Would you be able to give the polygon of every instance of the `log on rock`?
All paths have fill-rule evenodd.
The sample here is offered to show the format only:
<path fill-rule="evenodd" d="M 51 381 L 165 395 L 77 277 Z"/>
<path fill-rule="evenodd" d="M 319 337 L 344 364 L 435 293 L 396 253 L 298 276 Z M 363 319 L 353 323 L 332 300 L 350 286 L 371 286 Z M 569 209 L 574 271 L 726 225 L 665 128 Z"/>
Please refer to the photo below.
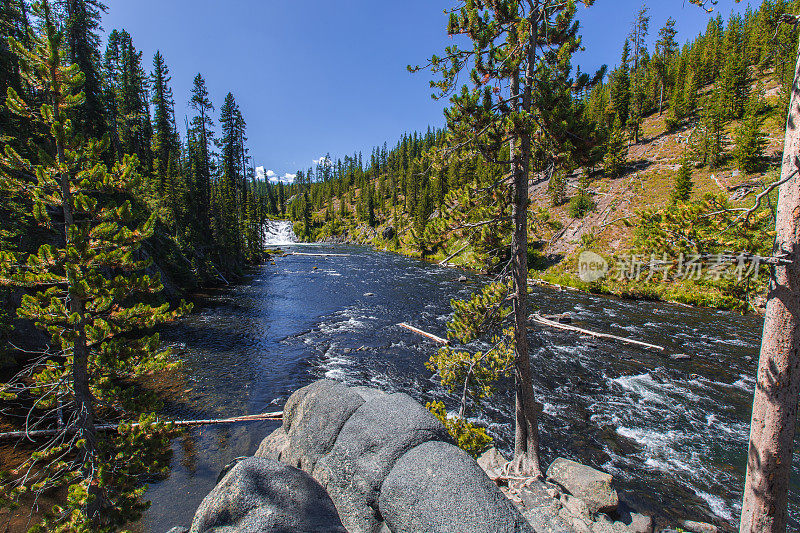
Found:
<path fill-rule="evenodd" d="M 427 338 L 437 343 L 445 345 L 449 345 L 451 343 L 447 340 L 442 338 L 414 327 L 408 324 L 404 323 L 399 323 L 398 326 L 402 327 Z"/>
<path fill-rule="evenodd" d="M 174 427 L 187 427 L 205 425 L 213 425 L 275 420 L 273 421 L 281 421 L 283 417 L 283 411 L 258 414 L 222 419 L 181 420 L 171 422 Z M 51 437 L 60 435 L 64 433 L 73 433 L 77 432 L 77 428 L 71 427 L 67 428 L 23 431 L 19 431 L 0 433 L 0 440 L 20 438 Z M 100 424 L 95 426 L 96 431 L 117 431 L 122 424 Z M 128 427 L 135 428 L 141 425 L 138 423 L 131 423 Z M 163 422 L 169 423 L 170 421 L 162 421 Z"/>
<path fill-rule="evenodd" d="M 665 351 L 664 347 L 643 342 L 623 337 L 591 331 L 571 325 L 562 324 L 545 318 L 537 313 L 533 315 L 533 321 L 539 324 L 544 325 L 558 329 L 580 333 L 594 337 L 615 340 L 621 342 L 635 345 L 658 351 Z"/>

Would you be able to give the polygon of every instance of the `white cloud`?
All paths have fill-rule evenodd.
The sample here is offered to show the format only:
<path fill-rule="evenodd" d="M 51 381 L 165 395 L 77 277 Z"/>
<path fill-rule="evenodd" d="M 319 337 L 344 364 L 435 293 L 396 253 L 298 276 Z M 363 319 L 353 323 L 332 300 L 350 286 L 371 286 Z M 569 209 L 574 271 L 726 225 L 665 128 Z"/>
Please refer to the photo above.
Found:
<path fill-rule="evenodd" d="M 286 183 L 293 183 L 296 177 L 296 174 L 291 174 L 287 173 L 282 176 L 278 176 L 272 169 L 266 169 L 262 166 L 256 168 L 256 175 L 257 179 L 262 180 L 268 180 L 273 183 L 283 182 Z"/>
<path fill-rule="evenodd" d="M 270 182 L 275 183 L 281 182 L 288 183 L 293 183 L 296 177 L 296 174 L 291 174 L 287 173 L 282 176 L 277 176 L 272 170 L 268 170 L 265 174 L 268 178 Z"/>
<path fill-rule="evenodd" d="M 326 156 L 322 156 L 318 159 L 314 159 L 313 162 L 316 165 L 322 164 L 322 165 L 330 167 L 333 167 L 333 161 L 329 158 Z"/>

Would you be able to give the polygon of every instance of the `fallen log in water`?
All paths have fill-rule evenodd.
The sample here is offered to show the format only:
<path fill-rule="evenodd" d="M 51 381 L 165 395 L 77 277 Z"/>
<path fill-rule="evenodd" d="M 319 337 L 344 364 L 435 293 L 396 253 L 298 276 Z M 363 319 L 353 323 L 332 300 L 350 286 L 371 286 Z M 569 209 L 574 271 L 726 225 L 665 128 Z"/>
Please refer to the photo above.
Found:
<path fill-rule="evenodd" d="M 274 420 L 279 422 L 283 417 L 283 412 L 277 412 L 248 415 L 237 417 L 222 419 L 188 420 L 172 421 L 172 425 L 176 427 L 185 427 L 205 425 L 212 425 Z M 64 433 L 73 433 L 77 432 L 77 428 L 62 428 L 58 429 L 19 431 L 0 433 L 0 440 L 20 438 L 51 437 L 60 435 Z M 102 424 L 94 427 L 98 431 L 113 431 L 119 428 L 122 424 Z M 140 423 L 132 423 L 128 425 L 132 428 L 138 427 Z"/>
<path fill-rule="evenodd" d="M 631 339 L 608 334 L 600 333 L 576 327 L 577 326 L 568 325 L 546 319 L 537 313 L 533 315 L 533 319 L 536 323 L 563 330 L 576 332 L 599 338 L 605 338 L 639 346 L 663 352 L 665 348 L 661 346 L 654 345 Z"/>
<path fill-rule="evenodd" d="M 309 256 L 310 257 L 347 257 L 351 254 L 346 254 L 324 253 L 316 254 L 310 253 L 306 253 L 292 252 L 285 255 Z"/>
<path fill-rule="evenodd" d="M 528 280 L 529 286 L 532 285 L 548 286 L 559 290 L 560 291 L 566 290 L 577 291 L 581 290 L 573 287 L 565 286 L 549 282 L 539 279 L 532 278 Z"/>
<path fill-rule="evenodd" d="M 445 345 L 449 345 L 451 343 L 447 340 L 442 338 L 409 325 L 405 323 L 399 323 L 398 326 L 402 327 L 436 342 L 437 343 Z"/>

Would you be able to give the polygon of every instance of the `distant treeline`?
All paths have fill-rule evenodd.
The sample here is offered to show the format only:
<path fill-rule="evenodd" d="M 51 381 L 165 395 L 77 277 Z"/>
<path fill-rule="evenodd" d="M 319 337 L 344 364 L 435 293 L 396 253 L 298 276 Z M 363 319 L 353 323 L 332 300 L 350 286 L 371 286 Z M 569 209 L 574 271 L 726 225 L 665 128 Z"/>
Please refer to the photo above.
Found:
<path fill-rule="evenodd" d="M 146 187 L 128 192 L 143 219 L 157 211 L 159 223 L 154 237 L 146 247 L 165 270 L 183 275 L 182 281 L 190 285 L 217 278 L 221 271 L 230 276 L 260 257 L 264 222 L 270 217 L 281 217 L 285 212 L 286 190 L 257 178 L 247 146 L 246 122 L 231 92 L 219 106 L 219 114 L 210 100 L 203 75 L 196 75 L 191 94 L 179 97 L 188 99 L 194 116 L 179 124 L 175 116 L 175 98 L 170 86 L 171 78 L 165 57 L 158 51 L 148 66 L 127 30 L 110 31 L 105 49 L 101 49 L 100 21 L 107 8 L 98 0 L 70 0 L 53 4 L 57 27 L 64 32 L 64 51 L 67 62 L 76 64 L 85 77 L 82 87 L 86 102 L 72 116 L 72 126 L 86 138 L 109 138 L 111 148 L 103 155 L 109 167 L 127 154 L 138 156 L 138 170 L 145 178 Z M 16 91 L 24 101 L 44 103 L 44 91 L 28 81 L 7 41 L 10 36 L 25 45 L 30 43 L 32 32 L 38 31 L 42 23 L 32 13 L 30 0 L 4 0 L 0 5 L 0 93 L 4 104 L 8 87 Z M 7 250 L 34 250 L 50 237 L 38 229 L 30 216 L 30 198 L 12 195 L 0 204 L 0 245 Z M 36 164 L 41 158 L 34 141 L 49 133 L 35 130 L 29 121 L 19 119 L 4 105 L 0 107 L 0 138 L 25 158 Z"/>

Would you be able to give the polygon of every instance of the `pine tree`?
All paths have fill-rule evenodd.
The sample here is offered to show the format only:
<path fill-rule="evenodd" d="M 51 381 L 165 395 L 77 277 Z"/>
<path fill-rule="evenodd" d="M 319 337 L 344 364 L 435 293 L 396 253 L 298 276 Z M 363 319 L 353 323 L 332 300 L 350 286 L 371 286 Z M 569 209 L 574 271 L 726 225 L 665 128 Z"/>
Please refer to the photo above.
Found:
<path fill-rule="evenodd" d="M 631 98 L 631 88 L 629 63 L 630 49 L 630 41 L 626 39 L 623 49 L 620 65 L 613 75 L 613 79 L 611 87 L 611 102 L 613 107 L 615 118 L 611 120 L 612 124 L 615 120 L 624 125 L 628 123 L 630 104 Z"/>
<path fill-rule="evenodd" d="M 548 185 L 548 191 L 551 201 L 553 207 L 559 206 L 566 202 L 566 196 L 567 182 L 565 173 L 556 171 L 550 179 Z"/>
<path fill-rule="evenodd" d="M 686 67 L 684 62 L 681 58 L 677 58 L 677 66 L 674 78 L 674 84 L 671 92 L 669 108 L 668 114 L 665 123 L 668 131 L 673 130 L 677 127 L 687 114 L 685 102 L 684 102 L 686 78 Z"/>
<path fill-rule="evenodd" d="M 691 198 L 691 195 L 694 185 L 692 178 L 692 172 L 688 158 L 684 155 L 681 160 L 681 165 L 679 170 L 674 179 L 672 198 L 673 203 L 686 202 Z"/>
<path fill-rule="evenodd" d="M 638 143 L 639 139 L 646 95 L 645 78 L 646 74 L 645 61 L 647 54 L 646 40 L 649 30 L 649 24 L 650 20 L 647 7 L 644 3 L 637 12 L 636 18 L 628 40 L 632 43 L 634 56 L 633 60 L 634 66 L 632 73 L 633 81 L 631 95 L 630 116 L 627 121 L 628 127 L 632 132 L 634 143 Z"/>
<path fill-rule="evenodd" d="M 371 228 L 377 225 L 374 187 L 371 183 L 367 191 L 367 222 Z"/>
<path fill-rule="evenodd" d="M 220 182 L 221 195 L 218 210 L 220 218 L 219 225 L 219 232 L 216 236 L 216 245 L 224 252 L 220 258 L 227 262 L 229 268 L 233 268 L 243 259 L 243 249 L 240 230 L 241 226 L 240 210 L 241 206 L 241 189 L 240 185 L 243 178 L 240 173 L 242 148 L 240 144 L 240 111 L 232 93 L 228 93 L 220 110 L 220 133 L 219 146 L 221 151 L 220 158 L 221 171 Z M 308 197 L 304 199 L 308 204 Z"/>
<path fill-rule="evenodd" d="M 741 33 L 741 22 L 739 17 L 734 17 L 730 22 L 724 38 L 723 48 L 724 66 L 722 70 L 720 82 L 720 90 L 724 98 L 724 106 L 726 118 L 738 119 L 742 117 L 749 94 L 750 84 L 744 52 Z"/>
<path fill-rule="evenodd" d="M 659 117 L 663 112 L 663 106 L 666 88 L 669 82 L 670 67 L 673 60 L 678 51 L 678 46 L 675 38 L 677 34 L 675 27 L 676 22 L 671 16 L 667 21 L 664 27 L 659 30 L 659 39 L 656 43 L 655 48 L 655 54 L 653 60 L 653 66 L 655 70 L 659 85 Z"/>
<path fill-rule="evenodd" d="M 762 129 L 763 118 L 754 110 L 746 113 L 735 134 L 735 143 L 733 152 L 733 156 L 741 170 L 746 173 L 750 173 L 757 172 L 763 165 L 766 143 Z"/>
<path fill-rule="evenodd" d="M 169 86 L 170 81 L 169 70 L 160 51 L 156 51 L 153 61 L 154 70 L 151 79 L 153 89 L 152 94 L 152 100 L 154 111 L 153 129 L 154 133 L 153 140 L 156 169 L 156 175 L 158 180 L 159 190 L 163 195 L 165 191 L 165 184 L 168 178 L 168 167 L 170 160 L 176 158 L 179 148 L 179 140 L 177 136 L 174 115 L 174 102 L 172 90 Z"/>
<path fill-rule="evenodd" d="M 112 125 L 119 155 L 123 153 L 136 154 L 142 166 L 141 169 L 148 178 L 152 172 L 152 154 L 151 150 L 152 128 L 150 117 L 148 89 L 148 77 L 142 67 L 142 53 L 135 49 L 131 36 L 124 30 L 120 32 L 115 30 L 110 34 L 105 56 L 107 89 L 107 98 L 112 101 L 112 114 L 116 123 Z"/>
<path fill-rule="evenodd" d="M 614 127 L 607 141 L 605 155 L 603 159 L 604 170 L 609 177 L 618 177 L 622 172 L 626 164 L 628 147 L 625 137 L 619 123 L 615 123 Z"/>
<path fill-rule="evenodd" d="M 209 98 L 205 81 L 200 73 L 194 79 L 190 105 L 198 114 L 192 120 L 194 143 L 190 143 L 190 155 L 192 162 L 190 193 L 197 226 L 195 233 L 195 241 L 199 243 L 207 243 L 211 232 L 210 214 L 211 210 L 211 167 L 210 144 L 212 140 L 212 132 L 213 124 L 210 113 L 215 109 Z M 285 213 L 284 197 L 281 195 L 281 212 Z M 278 189 L 283 192 L 282 186 Z"/>
<path fill-rule="evenodd" d="M 83 106 L 77 112 L 77 126 L 90 137 L 102 137 L 108 130 L 104 101 L 102 75 L 98 68 L 100 61 L 100 39 L 99 34 L 101 13 L 106 12 L 108 8 L 99 0 L 65 0 L 67 16 L 65 27 L 65 43 L 68 53 L 68 61 L 77 65 L 86 77 L 82 89 L 86 100 Z"/>
<path fill-rule="evenodd" d="M 720 165 L 725 156 L 724 134 L 725 118 L 726 109 L 723 103 L 724 97 L 722 93 L 711 93 L 706 97 L 703 108 L 700 123 L 690 139 L 695 159 L 702 163 L 714 168 Z"/>
<path fill-rule="evenodd" d="M 527 336 L 528 181 L 530 171 L 540 172 L 543 161 L 564 157 L 565 152 L 577 157 L 582 150 L 573 144 L 576 136 L 569 136 L 577 121 L 571 114 L 577 111 L 574 106 L 571 56 L 580 48 L 575 4 L 544 0 L 533 5 L 506 0 L 486 4 L 463 0 L 451 14 L 447 29 L 450 35 L 462 34 L 470 38 L 475 48 L 448 47 L 446 58 L 432 57 L 431 66 L 443 78 L 431 84 L 443 96 L 455 91 L 459 73 L 466 65 L 474 63 L 470 86 L 464 86 L 452 99 L 454 105 L 445 112 L 454 141 L 470 144 L 489 162 L 499 161 L 502 150 L 507 149 L 511 178 L 511 201 L 500 204 L 512 208 L 512 235 L 510 263 L 514 329 L 508 344 L 515 351 L 516 415 L 514 470 L 520 474 L 541 475 L 538 433 L 538 411 L 534 400 Z M 493 193 L 501 192 L 502 188 L 495 185 Z M 553 61 L 542 61 L 543 55 Z"/>
<path fill-rule="evenodd" d="M 9 46 L 7 41 L 8 37 L 12 37 L 22 42 L 26 42 L 28 26 L 25 4 L 17 0 L 0 2 L 0 57 L 0 95 L 5 96 L 10 87 L 20 94 L 26 94 L 27 87 L 23 88 L 23 81 L 20 75 L 17 56 Z M 24 128 L 20 120 L 4 106 L 0 105 L 0 141 L 4 142 L 13 143 L 16 149 L 25 152 L 26 148 L 23 139 L 35 133 Z"/>
<path fill-rule="evenodd" d="M 20 59 L 24 79 L 42 92 L 46 102 L 40 115 L 11 88 L 8 93 L 8 109 L 27 121 L 42 121 L 52 134 L 41 146 L 41 163 L 30 163 L 7 144 L 0 162 L 5 187 L 23 190 L 33 199 L 35 220 L 45 228 L 60 228 L 59 245 L 43 244 L 37 252 L 18 256 L 0 251 L 0 278 L 4 284 L 39 291 L 24 295 L 17 314 L 52 336 L 54 351 L 37 360 L 21 377 L 0 386 L 1 398 L 36 397 L 30 416 L 41 424 L 57 408 L 66 412 L 63 433 L 33 454 L 23 469 L 28 475 L 3 478 L 4 497 L 11 501 L 26 493 L 41 494 L 44 490 L 66 489 L 67 501 L 54 507 L 40 527 L 49 531 L 114 531 L 125 522 L 137 519 L 146 505 L 141 500 L 143 476 L 161 473 L 167 465 L 163 462 L 167 449 L 163 424 L 153 424 L 154 416 L 139 416 L 140 427 L 133 429 L 128 425 L 148 404 L 123 384 L 145 373 L 169 367 L 169 351 L 161 350 L 158 335 L 142 336 L 136 333 L 167 321 L 186 309 L 170 313 L 168 304 L 156 306 L 140 302 L 161 290 L 160 280 L 143 272 L 150 262 L 133 259 L 142 244 L 153 232 L 155 217 L 139 222 L 124 195 L 136 188 L 136 157 L 127 156 L 110 171 L 102 161 L 109 140 L 85 139 L 74 131 L 71 118 L 86 99 L 77 89 L 86 81 L 76 64 L 66 66 L 62 33 L 56 30 L 48 1 L 37 6 L 43 29 L 28 48 L 12 38 L 9 42 Z M 99 434 L 95 425 L 100 403 L 123 422 L 118 433 Z M 20 177 L 26 174 L 38 176 L 34 183 Z"/>

